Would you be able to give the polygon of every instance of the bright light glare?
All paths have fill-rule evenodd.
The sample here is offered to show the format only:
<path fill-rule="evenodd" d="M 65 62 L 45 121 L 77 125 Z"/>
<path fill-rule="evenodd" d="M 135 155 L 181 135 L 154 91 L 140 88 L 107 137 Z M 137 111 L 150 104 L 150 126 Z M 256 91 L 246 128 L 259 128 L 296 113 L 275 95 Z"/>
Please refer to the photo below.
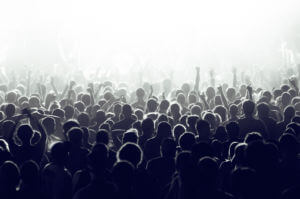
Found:
<path fill-rule="evenodd" d="M 175 75 L 190 75 L 195 66 L 209 67 L 225 71 L 233 66 L 244 67 L 259 65 L 266 67 L 272 67 L 281 63 L 280 43 L 284 41 L 284 37 L 287 26 L 297 19 L 296 13 L 297 1 L 275 0 L 201 0 L 195 1 L 153 0 L 149 1 L 143 0 L 30 0 L 23 1 L 16 0 L 0 2 L 0 59 L 2 65 L 9 64 L 11 49 L 18 49 L 19 54 L 12 55 L 21 63 L 48 66 L 58 61 L 61 55 L 65 61 L 77 67 L 92 68 L 99 67 L 104 70 L 109 69 L 119 71 L 121 76 L 136 72 L 143 71 L 148 75 L 144 78 L 151 79 L 157 78 L 157 74 L 153 72 L 153 68 L 161 69 L 162 75 L 175 71 Z"/>

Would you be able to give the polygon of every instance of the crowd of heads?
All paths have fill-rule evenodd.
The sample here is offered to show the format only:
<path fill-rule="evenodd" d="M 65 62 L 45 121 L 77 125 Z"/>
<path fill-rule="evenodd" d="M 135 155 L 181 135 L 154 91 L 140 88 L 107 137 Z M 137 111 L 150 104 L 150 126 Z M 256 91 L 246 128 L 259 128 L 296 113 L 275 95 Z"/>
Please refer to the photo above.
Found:
<path fill-rule="evenodd" d="M 300 165 L 299 152 L 300 130 L 300 97 L 296 79 L 291 80 L 279 87 L 271 90 L 234 82 L 231 88 L 227 83 L 217 87 L 213 85 L 199 91 L 199 69 L 195 71 L 196 80 L 192 85 L 187 83 L 178 88 L 174 87 L 170 81 L 164 81 L 162 91 L 158 92 L 148 83 L 129 89 L 125 83 L 118 85 L 110 80 L 102 83 L 91 82 L 86 85 L 71 80 L 62 91 L 53 79 L 50 84 L 39 82 L 36 89 L 32 89 L 33 85 L 28 78 L 2 84 L 0 88 L 0 137 L 0 197 L 10 199 L 29 198 L 60 199 L 105 198 L 136 199 L 140 198 L 153 199 L 230 198 L 243 199 L 263 198 L 286 199 L 300 198 Z"/>

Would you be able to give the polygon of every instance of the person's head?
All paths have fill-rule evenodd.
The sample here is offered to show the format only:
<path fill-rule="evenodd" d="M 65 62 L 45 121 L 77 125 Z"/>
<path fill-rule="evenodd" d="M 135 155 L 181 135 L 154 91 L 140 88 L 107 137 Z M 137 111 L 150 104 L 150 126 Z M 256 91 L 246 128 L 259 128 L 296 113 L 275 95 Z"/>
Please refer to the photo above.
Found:
<path fill-rule="evenodd" d="M 285 84 L 281 85 L 280 91 L 281 90 L 283 92 L 287 92 L 290 88 L 290 86 L 286 84 Z"/>
<path fill-rule="evenodd" d="M 264 91 L 263 93 L 263 97 L 265 97 L 267 101 L 268 104 L 271 100 L 272 98 L 272 95 L 270 91 Z"/>
<path fill-rule="evenodd" d="M 180 110 L 181 112 L 180 105 L 177 103 L 173 103 L 170 107 L 170 111 L 173 117 L 179 115 L 180 115 Z"/>
<path fill-rule="evenodd" d="M 238 106 L 234 104 L 231 104 L 229 108 L 229 112 L 231 116 L 232 117 L 236 117 L 238 113 L 239 109 L 238 111 Z"/>
<path fill-rule="evenodd" d="M 195 115 L 194 115 L 187 116 L 187 120 L 186 118 L 187 122 L 186 120 L 187 125 L 190 129 L 191 130 L 195 130 L 196 128 L 196 124 L 199 119 L 199 117 Z"/>
<path fill-rule="evenodd" d="M 282 92 L 281 99 L 283 106 L 287 106 L 291 103 L 291 99 L 292 99 L 289 93 L 288 92 L 284 92 L 283 94 Z"/>
<path fill-rule="evenodd" d="M 235 100 L 236 96 L 236 92 L 234 88 L 228 88 L 226 91 L 226 96 L 230 102 L 233 102 Z"/>
<path fill-rule="evenodd" d="M 296 158 L 298 153 L 299 153 L 299 143 L 294 135 L 285 133 L 279 139 L 279 149 L 281 154 L 283 158 L 288 159 L 294 159 Z"/>
<path fill-rule="evenodd" d="M 5 161 L 0 168 L 0 189 L 2 189 L 2 191 L 0 192 L 6 191 L 10 192 L 11 191 L 16 191 L 16 188 L 19 183 L 20 178 L 20 174 L 19 167 L 14 162 L 10 161 Z"/>
<path fill-rule="evenodd" d="M 130 118 L 131 117 L 133 112 L 132 113 L 132 109 L 130 105 L 129 104 L 125 104 L 124 106 L 123 104 L 122 111 L 122 115 L 126 118 Z"/>
<path fill-rule="evenodd" d="M 196 139 L 194 134 L 189 132 L 185 132 L 187 133 L 183 133 L 179 138 L 179 146 L 180 146 L 182 150 L 186 150 L 190 151 L 192 150 L 192 146 L 196 143 Z"/>
<path fill-rule="evenodd" d="M 200 117 L 202 110 L 202 108 L 198 105 L 193 105 L 191 108 L 191 113 L 192 115 L 196 115 Z"/>
<path fill-rule="evenodd" d="M 143 100 L 145 96 L 145 92 L 143 88 L 138 88 L 136 91 L 136 95 L 138 100 Z"/>
<path fill-rule="evenodd" d="M 197 167 L 197 171 L 199 182 L 199 188 L 202 189 L 211 188 L 215 188 L 217 182 L 218 170 L 218 165 L 215 159 L 211 158 L 212 157 L 204 156 L 206 157 L 202 157 L 198 162 Z"/>
<path fill-rule="evenodd" d="M 152 98 L 148 100 L 147 103 L 147 108 L 148 112 L 155 112 L 157 110 L 158 104 L 156 100 Z"/>
<path fill-rule="evenodd" d="M 257 106 L 257 110 L 259 118 L 261 118 L 268 117 L 269 115 L 270 109 L 267 103 L 259 103 Z"/>
<path fill-rule="evenodd" d="M 68 150 L 66 144 L 61 142 L 56 142 L 52 147 L 50 151 L 50 155 L 52 162 L 58 165 L 62 166 L 66 164 L 68 154 Z"/>
<path fill-rule="evenodd" d="M 206 95 L 208 99 L 213 99 L 215 96 L 215 89 L 212 87 L 208 87 L 206 91 Z"/>
<path fill-rule="evenodd" d="M 199 136 L 199 139 L 208 139 L 210 135 L 210 125 L 207 121 L 203 120 L 199 119 L 201 120 L 198 120 L 196 126 L 197 132 Z"/>
<path fill-rule="evenodd" d="M 237 196 L 243 198 L 257 198 L 259 193 L 258 180 L 255 170 L 247 167 L 239 167 L 235 169 L 234 169 L 231 174 L 231 185 L 233 193 Z"/>
<path fill-rule="evenodd" d="M 169 108 L 170 104 L 168 100 L 162 100 L 159 106 L 160 112 L 167 112 L 168 108 Z"/>
<path fill-rule="evenodd" d="M 83 102 L 79 101 L 78 101 L 74 103 L 74 107 L 80 112 L 83 112 L 85 108 L 85 106 Z"/>
<path fill-rule="evenodd" d="M 25 162 L 24 162 L 20 168 L 20 173 L 22 181 L 22 183 L 27 184 L 34 185 L 32 184 L 38 183 L 39 177 L 39 172 L 40 168 L 38 164 L 34 161 L 33 160 L 29 160 Z"/>
<path fill-rule="evenodd" d="M 132 128 L 132 129 L 127 130 L 123 135 L 122 139 L 122 143 L 124 144 L 128 142 L 134 143 L 137 144 L 138 142 L 138 134 L 137 130 Z"/>
<path fill-rule="evenodd" d="M 172 137 L 172 129 L 170 124 L 166 122 L 162 122 L 160 123 L 159 124 L 157 130 L 157 138 L 162 139 Z"/>
<path fill-rule="evenodd" d="M 66 120 L 71 119 L 73 118 L 75 111 L 73 107 L 73 106 L 68 105 L 64 107 L 65 115 Z"/>
<path fill-rule="evenodd" d="M 180 176 L 184 178 L 186 173 L 190 173 L 191 172 L 192 160 L 192 156 L 190 151 L 181 151 L 176 157 L 175 163 L 176 167 L 176 169 L 180 174 Z"/>
<path fill-rule="evenodd" d="M 262 141 L 263 139 L 262 135 L 260 133 L 256 132 L 253 132 L 249 133 L 245 136 L 244 141 L 245 143 L 249 143 L 255 141 Z"/>
<path fill-rule="evenodd" d="M 29 99 L 29 106 L 32 108 L 39 108 L 40 106 L 40 99 L 36 96 L 31 96 Z"/>
<path fill-rule="evenodd" d="M 131 186 L 133 182 L 133 178 L 132 177 L 134 174 L 134 165 L 128 161 L 124 160 L 123 160 L 115 163 L 112 170 L 112 176 L 113 180 L 119 187 L 124 186 L 130 187 Z"/>
<path fill-rule="evenodd" d="M 176 124 L 174 128 L 173 129 L 173 136 L 178 143 L 179 138 L 182 134 L 186 132 L 186 129 L 184 125 L 180 124 Z"/>
<path fill-rule="evenodd" d="M 152 136 L 154 132 L 154 123 L 152 119 L 151 118 L 147 118 L 143 120 L 142 123 L 142 129 L 144 137 L 145 135 L 148 136 Z"/>
<path fill-rule="evenodd" d="M 55 130 L 56 126 L 55 120 L 51 117 L 46 117 L 42 120 L 42 124 L 45 128 L 47 133 L 49 134 L 53 134 Z"/>
<path fill-rule="evenodd" d="M 21 124 L 17 130 L 17 134 L 18 138 L 22 141 L 22 144 L 26 145 L 30 144 L 30 142 L 32 138 L 34 133 L 30 125 L 26 124 L 22 124 L 22 126 Z"/>
<path fill-rule="evenodd" d="M 189 104 L 193 104 L 197 102 L 197 96 L 193 93 L 190 92 L 189 96 L 188 94 L 188 102 Z"/>
<path fill-rule="evenodd" d="M 175 158 L 176 152 L 176 144 L 174 140 L 170 138 L 165 139 L 162 143 L 161 148 L 160 146 L 161 156 L 164 157 L 171 158 Z"/>
<path fill-rule="evenodd" d="M 7 117 L 12 117 L 15 113 L 16 109 L 15 105 L 10 103 L 11 104 L 7 104 L 5 108 L 5 113 Z"/>
<path fill-rule="evenodd" d="M 90 118 L 88 114 L 84 112 L 83 112 L 79 114 L 77 118 L 78 122 L 79 122 L 80 126 L 87 127 L 88 127 L 90 122 Z"/>
<path fill-rule="evenodd" d="M 81 98 L 81 100 L 84 104 L 86 107 L 90 105 L 91 101 L 91 99 L 90 95 L 86 94 L 83 94 Z"/>
<path fill-rule="evenodd" d="M 228 136 L 230 140 L 234 140 L 238 138 L 240 129 L 238 123 L 236 122 L 231 122 L 226 125 L 226 129 Z"/>
<path fill-rule="evenodd" d="M 291 121 L 292 119 L 295 115 L 295 108 L 292 106 L 287 106 L 284 110 L 284 120 L 287 121 Z"/>
<path fill-rule="evenodd" d="M 101 143 L 94 145 L 91 151 L 87 156 L 88 162 L 89 167 L 92 169 L 93 173 L 97 176 L 105 172 L 105 169 L 107 165 L 107 162 L 109 155 L 107 146 L 104 144 Z"/>
<path fill-rule="evenodd" d="M 82 144 L 83 132 L 81 128 L 77 127 L 74 127 L 70 129 L 67 133 L 69 141 L 76 146 L 80 146 Z"/>
<path fill-rule="evenodd" d="M 190 91 L 190 85 L 188 83 L 184 83 L 181 88 L 181 89 L 184 93 L 186 96 Z"/>
<path fill-rule="evenodd" d="M 214 113 L 218 113 L 221 117 L 222 118 L 222 122 L 225 122 L 227 119 L 227 110 L 224 106 L 220 105 L 218 107 L 217 105 L 214 109 Z"/>
<path fill-rule="evenodd" d="M 104 129 L 101 129 L 97 132 L 96 137 L 96 143 L 102 143 L 106 145 L 110 144 L 109 143 L 109 135 L 108 131 Z"/>
<path fill-rule="evenodd" d="M 136 144 L 128 142 L 128 143 L 125 144 L 121 146 L 117 153 L 117 157 L 118 161 L 119 161 L 123 160 L 131 162 L 135 167 L 136 168 L 141 162 L 143 158 L 143 153 L 140 147 Z"/>
<path fill-rule="evenodd" d="M 185 95 L 181 93 L 180 92 L 177 96 L 177 100 L 176 98 L 177 102 L 182 106 L 185 105 L 185 100 L 186 102 Z"/>
<path fill-rule="evenodd" d="M 53 110 L 52 114 L 55 116 L 59 117 L 60 119 L 64 119 L 65 115 L 65 113 L 63 109 L 57 108 Z"/>
<path fill-rule="evenodd" d="M 244 101 L 242 105 L 244 114 L 246 115 L 244 116 L 252 116 L 255 110 L 255 104 L 254 102 L 250 100 L 245 100 L 247 101 Z"/>
<path fill-rule="evenodd" d="M 143 120 L 144 114 L 142 110 L 139 109 L 135 110 L 134 115 L 135 113 L 135 115 L 139 121 Z"/>
<path fill-rule="evenodd" d="M 223 126 L 219 126 L 216 131 L 215 136 L 214 134 L 214 138 L 221 142 L 225 142 L 227 140 L 228 136 L 226 130 L 227 129 Z"/>
<path fill-rule="evenodd" d="M 209 123 L 210 124 L 210 128 L 214 129 L 217 125 L 216 126 L 217 121 L 216 121 L 217 119 L 213 113 L 209 112 L 207 112 L 206 114 L 205 112 L 203 119 Z"/>
<path fill-rule="evenodd" d="M 64 134 L 65 133 L 67 133 L 71 128 L 75 127 L 79 127 L 80 126 L 78 122 L 75 120 L 70 120 L 66 121 L 63 125 Z"/>

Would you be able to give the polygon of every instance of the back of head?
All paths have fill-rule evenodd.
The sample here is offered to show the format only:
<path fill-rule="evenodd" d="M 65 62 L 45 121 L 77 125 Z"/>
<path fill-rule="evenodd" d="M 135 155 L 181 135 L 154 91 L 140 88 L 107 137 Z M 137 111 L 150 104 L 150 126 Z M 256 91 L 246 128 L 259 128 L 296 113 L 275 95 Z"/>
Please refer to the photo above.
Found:
<path fill-rule="evenodd" d="M 195 115 L 191 115 L 187 117 L 187 123 L 190 128 L 195 129 L 196 128 L 196 124 L 199 118 L 199 117 Z"/>
<path fill-rule="evenodd" d="M 229 137 L 229 139 L 236 139 L 238 138 L 240 129 L 238 123 L 236 122 L 231 122 L 227 124 L 226 127 L 227 132 Z"/>
<path fill-rule="evenodd" d="M 70 119 L 73 118 L 74 114 L 75 111 L 73 107 L 69 105 L 68 105 L 64 107 L 65 115 L 66 119 Z"/>
<path fill-rule="evenodd" d="M 218 106 L 216 106 L 214 110 L 214 113 L 218 113 L 221 117 L 222 118 L 222 122 L 225 122 L 227 119 L 227 110 L 224 106 L 220 105 Z"/>
<path fill-rule="evenodd" d="M 120 161 L 114 164 L 112 171 L 112 176 L 114 181 L 119 185 L 129 185 L 131 184 L 133 180 L 132 176 L 134 175 L 134 168 L 133 164 L 128 161 L 122 160 L 124 161 Z"/>
<path fill-rule="evenodd" d="M 128 142 L 128 143 L 125 144 L 118 150 L 117 155 L 117 159 L 120 160 L 125 160 L 130 162 L 136 167 L 140 164 L 143 158 L 143 153 L 140 147 L 136 144 Z"/>
<path fill-rule="evenodd" d="M 207 121 L 203 120 L 201 120 L 201 119 L 197 121 L 196 128 L 200 139 L 201 138 L 205 138 L 205 139 L 209 138 L 210 132 L 210 125 Z"/>
<path fill-rule="evenodd" d="M 144 99 L 145 93 L 144 89 L 142 88 L 138 88 L 136 91 L 136 95 L 138 99 Z"/>
<path fill-rule="evenodd" d="M 101 129 L 97 132 L 96 137 L 96 143 L 102 143 L 106 145 L 110 144 L 109 143 L 109 135 L 108 131 L 104 129 Z"/>
<path fill-rule="evenodd" d="M 170 104 L 168 100 L 162 100 L 159 106 L 160 110 L 164 110 L 165 111 L 169 108 Z"/>
<path fill-rule="evenodd" d="M 77 119 L 80 125 L 81 126 L 88 127 L 89 125 L 90 119 L 88 114 L 83 112 L 79 114 Z"/>
<path fill-rule="evenodd" d="M 22 124 L 24 125 L 20 125 L 17 131 L 17 135 L 19 139 L 24 143 L 22 144 L 29 143 L 33 135 L 33 131 L 30 125 L 26 124 Z"/>
<path fill-rule="evenodd" d="M 81 145 L 83 136 L 83 132 L 81 128 L 77 127 L 74 127 L 70 129 L 67 133 L 68 137 L 70 142 L 76 145 Z"/>
<path fill-rule="evenodd" d="M 183 134 L 179 137 L 179 144 L 182 149 L 183 150 L 187 150 L 191 151 L 192 150 L 192 146 L 196 143 L 195 135 L 191 133 L 188 132 Z"/>
<path fill-rule="evenodd" d="M 10 161 L 5 161 L 0 168 L 0 183 L 1 187 L 0 189 L 5 188 L 3 189 L 7 188 L 8 190 L 15 189 L 19 183 L 20 177 L 20 172 L 18 167 L 14 162 Z"/>
<path fill-rule="evenodd" d="M 215 136 L 214 134 L 214 138 L 220 141 L 220 142 L 224 142 L 226 141 L 228 136 L 227 135 L 226 128 L 223 126 L 219 126 L 216 131 Z"/>
<path fill-rule="evenodd" d="M 257 106 L 257 108 L 258 114 L 260 118 L 264 117 L 268 117 L 269 115 L 270 109 L 267 103 L 259 103 Z"/>
<path fill-rule="evenodd" d="M 295 115 L 295 108 L 292 106 L 287 106 L 284 110 L 284 119 L 287 121 L 291 121 L 292 119 Z"/>
<path fill-rule="evenodd" d="M 98 174 L 104 172 L 104 169 L 106 166 L 108 158 L 108 150 L 107 145 L 99 143 L 101 144 L 96 144 L 92 149 L 88 156 L 88 163 L 94 173 Z"/>
<path fill-rule="evenodd" d="M 176 150 L 176 144 L 174 140 L 169 138 L 168 138 L 164 140 L 161 146 L 161 154 L 163 157 L 174 158 L 175 158 Z"/>
<path fill-rule="evenodd" d="M 138 142 L 138 133 L 136 129 L 131 129 L 127 130 L 123 135 L 122 142 L 124 144 L 128 142 L 131 142 L 137 144 Z"/>
<path fill-rule="evenodd" d="M 252 133 L 248 133 L 245 137 L 245 143 L 249 143 L 255 141 L 262 141 L 263 139 L 262 135 L 260 133 L 256 132 L 250 132 Z"/>
<path fill-rule="evenodd" d="M 12 117 L 15 113 L 16 109 L 14 104 L 7 104 L 5 108 L 5 113 L 7 117 Z"/>
<path fill-rule="evenodd" d="M 66 144 L 61 142 L 57 142 L 59 143 L 55 143 L 52 147 L 50 151 L 51 158 L 53 162 L 59 165 L 63 165 L 65 164 L 67 159 L 68 151 Z"/>
<path fill-rule="evenodd" d="M 186 129 L 184 125 L 180 124 L 177 124 L 173 129 L 173 136 L 174 136 L 176 140 L 178 140 L 180 136 L 184 133 L 185 133 Z"/>
<path fill-rule="evenodd" d="M 132 109 L 130 105 L 128 104 L 124 104 L 126 105 L 123 105 L 122 109 L 122 113 L 125 118 L 129 118 L 132 114 Z"/>
<path fill-rule="evenodd" d="M 142 123 L 142 129 L 143 133 L 153 133 L 154 131 L 154 123 L 152 119 L 151 118 L 147 118 L 143 120 Z"/>
<path fill-rule="evenodd" d="M 66 121 L 63 125 L 64 132 L 67 133 L 71 128 L 76 127 L 80 127 L 79 123 L 75 120 L 70 120 Z"/>
<path fill-rule="evenodd" d="M 30 160 L 25 162 L 24 162 L 20 169 L 20 173 L 21 177 L 23 183 L 27 184 L 31 184 L 39 182 L 38 181 L 39 175 L 39 171 L 40 169 L 37 163 L 32 160 Z"/>
<path fill-rule="evenodd" d="M 254 112 L 255 108 L 255 104 L 254 102 L 250 100 L 245 100 L 247 101 L 244 101 L 242 105 L 244 114 L 246 115 L 244 116 L 252 116 L 252 115 Z"/>
<path fill-rule="evenodd" d="M 197 168 L 198 173 L 200 181 L 200 188 L 214 188 L 214 187 L 216 184 L 218 172 L 218 166 L 217 161 L 210 157 L 206 156 L 204 157 L 203 157 L 198 161 Z"/>
<path fill-rule="evenodd" d="M 162 123 L 159 123 L 157 130 L 157 137 L 161 139 L 165 138 L 172 137 L 172 132 L 171 125 L 169 123 L 165 122 L 160 122 Z"/>

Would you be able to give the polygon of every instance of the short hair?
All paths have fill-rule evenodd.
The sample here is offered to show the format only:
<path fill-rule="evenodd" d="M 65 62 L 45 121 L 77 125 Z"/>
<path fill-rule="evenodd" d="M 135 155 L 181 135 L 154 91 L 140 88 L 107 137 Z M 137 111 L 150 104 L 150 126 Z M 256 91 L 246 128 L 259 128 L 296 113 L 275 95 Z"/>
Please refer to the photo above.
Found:
<path fill-rule="evenodd" d="M 117 159 L 120 160 L 126 160 L 132 163 L 135 167 L 139 165 L 142 161 L 143 157 L 143 153 L 141 149 L 138 145 L 134 143 L 128 142 L 121 146 L 117 153 Z"/>

